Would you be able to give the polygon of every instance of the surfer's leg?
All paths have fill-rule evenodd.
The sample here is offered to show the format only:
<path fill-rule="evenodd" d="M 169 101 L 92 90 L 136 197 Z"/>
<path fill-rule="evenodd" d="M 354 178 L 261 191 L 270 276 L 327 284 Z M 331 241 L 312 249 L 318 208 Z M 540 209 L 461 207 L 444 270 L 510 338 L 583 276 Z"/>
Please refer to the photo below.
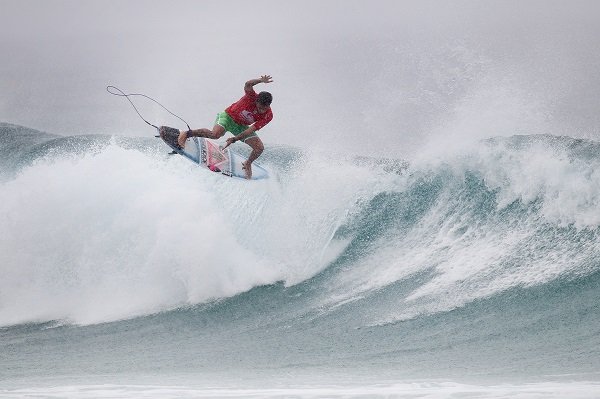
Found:
<path fill-rule="evenodd" d="M 185 145 L 185 141 L 190 137 L 203 137 L 213 139 L 217 139 L 221 137 L 225 134 L 225 128 L 217 124 L 211 130 L 204 128 L 194 130 L 186 131 L 181 131 L 178 138 L 178 142 L 179 146 L 183 148 Z"/>
<path fill-rule="evenodd" d="M 257 136 L 247 138 L 244 142 L 252 148 L 252 152 L 248 158 L 243 164 L 243 168 L 246 174 L 246 178 L 249 179 L 252 177 L 252 172 L 251 163 L 255 160 L 261 155 L 264 150 L 264 146 L 262 140 Z"/>
<path fill-rule="evenodd" d="M 204 137 L 212 139 L 218 139 L 222 137 L 225 133 L 226 131 L 224 127 L 216 123 L 212 130 L 207 129 L 203 128 L 198 130 L 203 134 L 199 137 Z"/>

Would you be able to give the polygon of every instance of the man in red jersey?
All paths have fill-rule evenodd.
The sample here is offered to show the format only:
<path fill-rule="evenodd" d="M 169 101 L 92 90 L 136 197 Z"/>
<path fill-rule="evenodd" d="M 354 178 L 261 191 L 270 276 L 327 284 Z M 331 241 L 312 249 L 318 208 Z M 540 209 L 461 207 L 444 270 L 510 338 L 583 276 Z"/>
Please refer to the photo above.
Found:
<path fill-rule="evenodd" d="M 264 75 L 257 79 L 253 79 L 246 82 L 244 87 L 245 95 L 222 112 L 218 114 L 212 131 L 206 128 L 179 132 L 178 145 L 183 148 L 188 137 L 203 137 L 213 139 L 219 139 L 229 130 L 235 137 L 227 138 L 225 148 L 237 141 L 242 140 L 252 148 L 251 154 L 243 164 L 247 179 L 252 178 L 252 162 L 260 156 L 264 149 L 264 145 L 256 132 L 270 122 L 273 116 L 270 106 L 273 96 L 267 92 L 256 93 L 252 87 L 260 83 L 272 83 L 272 76 Z"/>

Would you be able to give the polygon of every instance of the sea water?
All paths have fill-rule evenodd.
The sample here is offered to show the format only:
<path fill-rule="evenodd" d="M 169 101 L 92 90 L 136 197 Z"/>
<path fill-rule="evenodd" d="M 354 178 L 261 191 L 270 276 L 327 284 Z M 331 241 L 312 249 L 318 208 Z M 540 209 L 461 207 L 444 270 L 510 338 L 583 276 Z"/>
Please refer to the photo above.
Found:
<path fill-rule="evenodd" d="M 247 182 L 202 170 L 180 157 L 170 155 L 160 140 L 112 136 L 58 136 L 4 123 L 0 127 L 0 397 L 372 397 L 594 398 L 599 396 L 600 349 L 600 143 L 566 136 L 528 135 L 485 139 L 462 149 L 412 160 L 373 158 L 273 146 L 259 160 L 273 175 L 267 181 Z"/>

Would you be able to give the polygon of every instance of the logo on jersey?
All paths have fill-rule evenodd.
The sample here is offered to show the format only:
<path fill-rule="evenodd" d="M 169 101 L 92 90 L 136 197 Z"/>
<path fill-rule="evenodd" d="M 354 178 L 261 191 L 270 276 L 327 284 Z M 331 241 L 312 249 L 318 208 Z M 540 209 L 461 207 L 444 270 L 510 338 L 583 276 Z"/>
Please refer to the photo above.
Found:
<path fill-rule="evenodd" d="M 251 112 L 246 110 L 243 110 L 241 113 L 242 118 L 244 119 L 247 125 L 253 124 L 255 121 L 253 116 Z"/>

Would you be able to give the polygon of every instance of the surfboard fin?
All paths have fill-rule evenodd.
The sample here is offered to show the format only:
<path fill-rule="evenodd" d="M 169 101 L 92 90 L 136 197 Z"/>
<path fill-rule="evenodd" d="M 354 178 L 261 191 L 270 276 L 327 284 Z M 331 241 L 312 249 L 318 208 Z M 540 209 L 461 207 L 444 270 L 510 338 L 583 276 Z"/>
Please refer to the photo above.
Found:
<path fill-rule="evenodd" d="M 177 152 L 173 150 L 172 152 L 168 153 L 168 155 L 172 155 L 179 154 Z"/>

